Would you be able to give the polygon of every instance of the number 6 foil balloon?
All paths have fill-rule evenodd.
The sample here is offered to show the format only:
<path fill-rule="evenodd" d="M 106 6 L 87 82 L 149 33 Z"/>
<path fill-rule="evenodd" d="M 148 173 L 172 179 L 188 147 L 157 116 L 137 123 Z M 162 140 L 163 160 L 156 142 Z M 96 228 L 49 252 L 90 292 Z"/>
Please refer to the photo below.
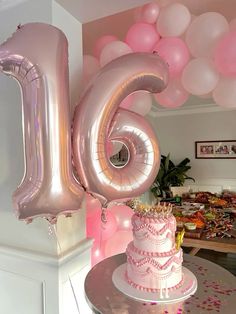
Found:
<path fill-rule="evenodd" d="M 89 192 L 101 201 L 104 207 L 110 202 L 134 197 L 140 195 L 146 191 L 153 182 L 158 172 L 160 161 L 160 153 L 157 138 L 151 127 L 144 118 L 139 115 L 124 109 L 119 109 L 119 105 L 124 98 L 135 91 L 142 90 L 154 93 L 160 92 L 166 87 L 168 80 L 168 67 L 158 55 L 149 53 L 133 53 L 121 57 L 114 60 L 101 69 L 88 86 L 75 110 L 73 125 L 73 153 L 75 166 L 80 178 L 82 184 L 86 189 Z M 110 162 L 109 157 L 106 151 L 106 144 L 108 140 L 117 140 L 125 144 L 129 152 L 129 159 L 125 166 L 121 168 L 117 168 Z"/>
<path fill-rule="evenodd" d="M 74 177 L 72 172 L 71 153 L 71 142 L 68 76 L 68 64 L 67 41 L 65 35 L 58 29 L 50 25 L 38 23 L 31 23 L 22 26 L 5 42 L 0 47 L 0 70 L 16 79 L 21 87 L 23 108 L 23 124 L 25 163 L 25 173 L 22 181 L 13 195 L 14 204 L 20 219 L 29 220 L 34 217 L 41 216 L 51 220 L 61 213 L 71 213 L 78 210 L 83 196 L 83 190 Z"/>

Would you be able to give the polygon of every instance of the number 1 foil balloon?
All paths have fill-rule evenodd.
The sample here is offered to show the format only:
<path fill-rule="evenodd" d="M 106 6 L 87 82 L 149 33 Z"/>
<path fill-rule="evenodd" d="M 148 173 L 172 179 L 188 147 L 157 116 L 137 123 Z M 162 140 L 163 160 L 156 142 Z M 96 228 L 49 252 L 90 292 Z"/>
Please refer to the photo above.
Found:
<path fill-rule="evenodd" d="M 17 80 L 21 88 L 23 109 L 23 129 L 24 137 L 25 169 L 23 180 L 13 195 L 13 200 L 19 219 L 28 220 L 38 216 L 45 217 L 52 221 L 60 213 L 71 213 L 79 209 L 84 190 L 73 177 L 71 159 L 71 130 L 69 100 L 68 73 L 68 62 L 67 41 L 65 35 L 58 29 L 50 25 L 39 23 L 31 23 L 22 26 L 5 42 L 0 45 L 0 70 L 4 73 L 11 76 Z"/>
<path fill-rule="evenodd" d="M 124 109 L 119 109 L 120 102 L 130 94 L 138 90 L 142 90 L 154 93 L 160 92 L 167 86 L 168 78 L 168 66 L 157 54 L 145 53 L 131 53 L 114 60 L 101 69 L 90 83 L 82 96 L 80 101 L 76 108 L 73 123 L 73 147 L 74 163 L 82 184 L 86 189 L 89 192 L 101 201 L 104 207 L 110 202 L 134 197 L 140 195 L 148 189 L 153 182 L 158 172 L 160 161 L 160 155 L 157 137 L 149 124 L 142 116 Z M 124 167 L 120 168 L 115 167 L 110 161 L 106 149 L 106 144 L 108 140 L 117 140 L 125 144 L 129 152 L 129 159 L 127 163 Z"/>

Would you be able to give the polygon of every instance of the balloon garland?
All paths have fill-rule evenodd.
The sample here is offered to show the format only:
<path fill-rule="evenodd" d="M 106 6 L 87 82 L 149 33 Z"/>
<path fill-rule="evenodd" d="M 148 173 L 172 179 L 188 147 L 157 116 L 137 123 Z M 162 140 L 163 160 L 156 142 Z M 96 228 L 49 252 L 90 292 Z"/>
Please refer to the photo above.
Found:
<path fill-rule="evenodd" d="M 128 30 L 123 41 L 112 35 L 105 35 L 97 39 L 94 45 L 94 56 L 90 56 L 101 66 L 122 55 L 132 52 L 151 52 L 155 51 L 169 64 L 170 80 L 166 90 L 159 94 L 154 95 L 156 100 L 161 106 L 168 108 L 176 108 L 182 106 L 188 99 L 190 95 L 195 95 L 204 98 L 207 93 L 207 98 L 212 98 L 220 106 L 230 108 L 236 108 L 235 98 L 236 82 L 236 18 L 229 22 L 222 14 L 215 12 L 207 12 L 197 16 L 193 16 L 187 7 L 179 3 L 174 3 L 161 7 L 156 2 L 152 2 L 136 9 L 134 15 L 134 22 Z M 147 114 L 151 109 L 149 105 L 150 101 L 146 98 L 142 105 L 138 104 L 138 95 L 132 98 L 125 99 L 121 106 L 137 112 L 142 115 Z M 84 64 L 85 73 L 86 71 L 86 65 Z"/>

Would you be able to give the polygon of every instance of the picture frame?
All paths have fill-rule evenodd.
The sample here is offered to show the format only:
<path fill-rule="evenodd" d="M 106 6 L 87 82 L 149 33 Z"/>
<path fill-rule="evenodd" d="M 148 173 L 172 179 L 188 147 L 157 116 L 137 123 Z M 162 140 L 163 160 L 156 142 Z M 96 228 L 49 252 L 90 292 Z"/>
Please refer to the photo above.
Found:
<path fill-rule="evenodd" d="M 212 141 L 196 141 L 195 144 L 195 158 L 198 159 L 236 159 L 236 140 L 214 140 Z"/>

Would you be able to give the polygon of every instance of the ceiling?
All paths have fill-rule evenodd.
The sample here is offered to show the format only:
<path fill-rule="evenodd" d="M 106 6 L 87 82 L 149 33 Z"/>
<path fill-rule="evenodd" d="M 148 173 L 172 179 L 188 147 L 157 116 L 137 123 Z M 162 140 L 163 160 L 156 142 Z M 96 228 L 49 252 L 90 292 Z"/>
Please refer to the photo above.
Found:
<path fill-rule="evenodd" d="M 114 0 L 55 0 L 60 4 L 72 15 L 82 23 L 85 23 L 114 14 L 139 6 L 141 6 L 146 3 L 150 2 L 150 0 L 118 0 L 120 1 Z"/>

